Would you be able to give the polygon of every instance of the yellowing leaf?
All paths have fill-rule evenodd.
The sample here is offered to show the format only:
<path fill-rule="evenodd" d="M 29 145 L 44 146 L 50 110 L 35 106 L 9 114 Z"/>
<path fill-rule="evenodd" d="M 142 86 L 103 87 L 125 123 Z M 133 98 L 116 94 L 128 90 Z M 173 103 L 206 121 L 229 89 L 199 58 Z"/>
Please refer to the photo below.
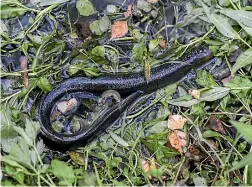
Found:
<path fill-rule="evenodd" d="M 73 161 L 79 165 L 83 165 L 81 166 L 85 165 L 84 161 L 80 154 L 77 152 L 70 151 L 68 152 L 67 152 L 70 157 Z"/>
<path fill-rule="evenodd" d="M 119 38 L 122 37 L 128 33 L 128 28 L 127 21 L 119 21 L 115 22 L 112 26 L 112 32 L 111 39 Z"/>
<path fill-rule="evenodd" d="M 187 121 L 188 120 L 180 115 L 170 115 L 168 121 L 168 128 L 172 130 L 178 129 L 182 129 L 184 125 Z"/>
<path fill-rule="evenodd" d="M 147 84 L 149 83 L 150 78 L 151 74 L 150 69 L 151 71 L 150 65 L 150 61 L 149 56 L 145 61 L 144 67 L 144 71 Z"/>
<path fill-rule="evenodd" d="M 184 132 L 178 130 L 174 130 L 171 134 L 168 135 L 168 139 L 172 147 L 179 151 L 181 154 L 183 151 L 183 149 L 187 143 L 186 136 L 187 138 L 187 134 Z"/>

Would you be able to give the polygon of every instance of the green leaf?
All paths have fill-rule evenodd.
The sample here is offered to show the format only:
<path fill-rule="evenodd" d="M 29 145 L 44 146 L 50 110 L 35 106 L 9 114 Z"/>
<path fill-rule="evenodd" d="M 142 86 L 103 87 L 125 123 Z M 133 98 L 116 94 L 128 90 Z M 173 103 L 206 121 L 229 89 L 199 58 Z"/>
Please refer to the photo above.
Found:
<path fill-rule="evenodd" d="M 50 171 L 60 180 L 60 185 L 67 185 L 71 186 L 74 183 L 75 179 L 74 171 L 72 166 L 68 166 L 68 164 L 62 161 L 57 160 L 53 160 L 51 163 L 51 167 Z"/>
<path fill-rule="evenodd" d="M 232 39 L 236 38 L 238 35 L 238 33 L 233 29 L 231 25 L 228 21 L 228 19 L 221 15 L 218 15 L 214 13 L 210 13 L 210 11 L 208 7 L 203 2 L 201 3 L 207 16 L 209 19 L 215 26 L 220 33 L 225 36 Z"/>
<path fill-rule="evenodd" d="M 151 52 L 155 50 L 155 48 L 159 45 L 159 41 L 155 39 L 151 39 L 153 40 L 150 40 L 149 45 L 149 51 L 151 51 Z"/>
<path fill-rule="evenodd" d="M 222 6 L 228 6 L 230 4 L 230 0 L 218 0 L 219 4 Z"/>
<path fill-rule="evenodd" d="M 107 5 L 107 12 L 110 14 L 114 14 L 118 12 L 120 10 L 114 5 Z"/>
<path fill-rule="evenodd" d="M 237 170 L 246 166 L 247 165 L 251 165 L 252 163 L 252 152 L 251 152 L 245 156 L 242 160 L 235 165 L 229 170 L 228 171 L 228 172 L 232 171 Z"/>
<path fill-rule="evenodd" d="M 137 9 L 141 10 L 145 12 L 146 12 L 146 13 L 151 11 L 151 6 L 147 1 L 143 0 L 138 0 L 137 3 Z"/>
<path fill-rule="evenodd" d="M 3 156 L 7 159 L 10 160 L 15 161 L 27 168 L 31 169 L 31 162 L 30 151 L 27 143 L 24 139 L 20 138 L 18 143 L 11 143 L 10 147 L 11 146 L 9 155 Z"/>
<path fill-rule="evenodd" d="M 202 86 L 203 87 L 208 87 L 206 88 L 213 87 L 218 87 L 218 85 L 215 81 L 213 77 L 210 73 L 205 70 L 198 70 L 196 74 L 196 80 L 194 81 L 198 82 L 196 83 Z"/>
<path fill-rule="evenodd" d="M 105 53 L 105 48 L 102 46 L 96 46 L 96 47 L 92 49 L 92 55 L 97 56 L 95 57 L 100 57 L 104 59 Z"/>
<path fill-rule="evenodd" d="M 223 138 L 227 140 L 231 143 L 234 141 L 228 136 L 223 135 L 217 132 L 210 130 L 208 130 L 206 131 L 201 135 L 205 138 L 208 138 L 219 137 Z"/>
<path fill-rule="evenodd" d="M 114 140 L 116 142 L 122 146 L 125 147 L 129 147 L 129 144 L 124 140 L 120 137 L 118 136 L 114 133 L 110 131 L 109 133 L 110 135 Z"/>
<path fill-rule="evenodd" d="M 27 169 L 16 161 L 15 161 L 11 159 L 7 157 L 9 156 L 3 156 L 1 160 L 3 162 L 14 167 L 16 167 L 22 169 L 22 171 L 25 171 L 23 172 L 28 173 Z"/>
<path fill-rule="evenodd" d="M 2 5 L 1 8 L 1 19 L 13 18 L 17 16 L 22 16 L 24 13 L 28 11 L 26 8 L 20 7 L 15 7 L 7 5 Z"/>
<path fill-rule="evenodd" d="M 145 44 L 145 40 L 143 37 L 139 43 L 135 44 L 132 51 L 133 51 L 132 58 L 133 56 L 134 61 L 139 63 L 143 63 L 143 62 L 145 55 L 146 51 L 147 53 L 147 49 Z"/>
<path fill-rule="evenodd" d="M 181 101 L 178 99 L 172 99 L 174 100 L 169 100 L 168 103 L 175 106 L 188 107 L 192 106 L 201 102 L 201 101 L 196 99 L 192 99 L 188 101 Z"/>
<path fill-rule="evenodd" d="M 18 183 L 24 185 L 24 173 L 20 171 L 16 171 L 16 169 L 14 167 L 10 166 L 6 165 L 8 166 L 5 166 L 5 172 L 9 175 L 11 175 L 14 179 L 18 181 Z"/>
<path fill-rule="evenodd" d="M 207 182 L 205 178 L 199 177 L 194 177 L 193 179 L 195 186 L 207 186 Z"/>
<path fill-rule="evenodd" d="M 238 132 L 242 135 L 250 142 L 252 142 L 252 124 L 248 125 L 249 124 L 245 124 L 241 122 L 235 121 L 230 121 L 231 124 L 235 126 Z"/>
<path fill-rule="evenodd" d="M 99 23 L 100 24 L 99 20 L 96 20 L 92 22 L 89 27 L 90 27 L 91 32 L 96 35 L 102 35 L 102 33 L 103 33 L 100 29 Z"/>
<path fill-rule="evenodd" d="M 40 77 L 38 82 L 37 85 L 39 88 L 45 92 L 47 92 L 51 91 L 53 87 L 52 86 L 51 84 L 45 76 L 41 76 L 43 77 Z"/>
<path fill-rule="evenodd" d="M 250 27 L 248 27 L 242 24 L 240 24 L 240 25 L 245 31 L 248 35 L 252 36 L 252 28 Z"/>
<path fill-rule="evenodd" d="M 247 177 L 247 184 L 251 186 L 252 184 L 252 165 L 250 165 L 248 166 Z"/>
<path fill-rule="evenodd" d="M 1 118 L 1 142 L 2 150 L 5 152 L 9 152 L 10 150 L 10 143 L 12 142 L 16 142 L 17 140 L 17 135 L 18 135 L 16 131 L 14 130 L 15 124 L 11 119 L 12 119 L 11 115 L 12 115 L 11 111 L 8 105 L 6 107 L 2 105 L 1 108 L 0 114 Z"/>
<path fill-rule="evenodd" d="M 79 12 L 80 15 L 84 16 L 88 16 L 94 14 L 96 12 L 94 8 L 92 3 L 88 0 L 77 0 L 76 7 Z"/>
<path fill-rule="evenodd" d="M 40 6 L 47 6 L 58 3 L 64 3 L 70 1 L 68 0 L 41 0 L 40 2 Z"/>
<path fill-rule="evenodd" d="M 243 24 L 249 27 L 252 27 L 252 13 L 251 11 L 239 10 L 227 9 L 223 9 L 220 11 L 223 15 L 224 14 L 229 17 L 235 20 L 239 23 Z"/>
<path fill-rule="evenodd" d="M 210 89 L 206 91 L 204 91 L 202 92 L 200 98 L 201 101 L 214 101 L 222 98 L 228 94 L 229 94 L 230 90 L 230 88 L 222 87 L 218 87 Z"/>
<path fill-rule="evenodd" d="M 236 61 L 236 62 L 233 66 L 231 72 L 233 74 L 239 69 L 248 65 L 252 64 L 252 48 L 250 48 L 248 49 L 240 55 L 239 56 Z"/>
<path fill-rule="evenodd" d="M 108 16 L 103 16 L 101 20 L 99 20 L 99 27 L 101 31 L 102 32 L 106 32 L 109 28 L 111 24 L 111 23 Z"/>

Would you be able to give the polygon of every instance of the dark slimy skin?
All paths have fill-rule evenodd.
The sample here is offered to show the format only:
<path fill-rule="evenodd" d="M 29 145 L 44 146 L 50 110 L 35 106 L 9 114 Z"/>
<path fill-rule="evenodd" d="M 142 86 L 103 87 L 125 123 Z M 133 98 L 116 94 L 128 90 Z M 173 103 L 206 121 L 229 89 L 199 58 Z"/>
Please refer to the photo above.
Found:
<path fill-rule="evenodd" d="M 145 72 L 114 75 L 108 75 L 93 79 L 84 78 L 84 77 L 71 78 L 59 84 L 43 98 L 40 104 L 38 112 L 38 116 L 41 126 L 41 131 L 45 138 L 55 143 L 62 145 L 69 145 L 79 143 L 83 145 L 91 141 L 105 131 L 121 114 L 121 113 L 141 95 L 150 93 L 178 81 L 186 75 L 191 70 L 199 67 L 209 61 L 213 56 L 212 52 L 207 48 L 201 47 L 190 51 L 179 59 L 180 62 L 163 64 L 151 70 L 151 76 L 149 81 L 147 84 L 144 74 Z M 56 102 L 66 94 L 83 93 L 92 94 L 101 93 L 107 90 L 115 90 L 122 94 L 126 94 L 130 96 L 106 111 L 96 119 L 90 127 L 83 127 L 80 131 L 75 134 L 68 135 L 55 132 L 52 128 L 50 120 L 51 109 Z"/>

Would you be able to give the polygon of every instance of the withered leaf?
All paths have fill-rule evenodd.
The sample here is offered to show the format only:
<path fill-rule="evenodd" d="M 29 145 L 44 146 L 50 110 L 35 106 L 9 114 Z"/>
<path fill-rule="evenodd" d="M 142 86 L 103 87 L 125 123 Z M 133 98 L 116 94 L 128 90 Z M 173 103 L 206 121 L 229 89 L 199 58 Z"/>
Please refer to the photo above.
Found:
<path fill-rule="evenodd" d="M 226 134 L 225 130 L 224 129 L 220 119 L 217 119 L 216 115 L 211 115 L 210 118 L 210 127 L 211 129 L 221 133 Z"/>
<path fill-rule="evenodd" d="M 128 26 L 127 21 L 116 21 L 112 26 L 112 30 L 111 39 L 113 39 L 122 37 L 128 33 Z"/>
<path fill-rule="evenodd" d="M 167 124 L 169 129 L 173 130 L 178 129 L 182 129 L 184 125 L 187 121 L 187 119 L 180 115 L 170 115 L 168 119 L 168 124 Z"/>
<path fill-rule="evenodd" d="M 28 71 L 27 72 L 28 61 L 27 57 L 23 56 L 21 56 L 20 59 L 21 68 L 22 72 L 21 74 L 23 78 L 23 83 L 25 88 L 28 88 L 29 84 Z"/>
<path fill-rule="evenodd" d="M 168 139 L 172 147 L 179 151 L 181 153 L 183 153 L 183 149 L 186 145 L 187 143 L 187 139 L 186 141 L 187 134 L 184 132 L 178 130 L 174 130 L 171 134 L 168 135 Z"/>

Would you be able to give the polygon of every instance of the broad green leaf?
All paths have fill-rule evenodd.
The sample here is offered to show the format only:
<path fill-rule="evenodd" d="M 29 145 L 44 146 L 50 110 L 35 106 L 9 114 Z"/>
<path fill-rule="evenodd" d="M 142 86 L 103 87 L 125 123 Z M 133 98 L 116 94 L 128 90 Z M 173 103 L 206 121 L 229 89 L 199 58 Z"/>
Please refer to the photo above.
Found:
<path fill-rule="evenodd" d="M 239 23 L 243 24 L 249 27 L 252 27 L 252 13 L 251 11 L 239 10 L 227 9 L 223 9 L 220 11 L 223 15 L 224 14 L 229 17 L 235 20 Z"/>
<path fill-rule="evenodd" d="M 205 178 L 199 177 L 193 177 L 193 179 L 195 186 L 207 186 L 207 182 Z"/>
<path fill-rule="evenodd" d="M 31 160 L 29 147 L 27 143 L 28 142 L 21 138 L 20 138 L 18 142 L 19 143 L 11 143 L 11 147 L 9 155 L 6 155 L 5 157 L 10 160 L 16 161 L 17 162 L 25 167 L 30 169 L 31 167 Z"/>
<path fill-rule="evenodd" d="M 77 0 L 76 7 L 79 12 L 80 15 L 84 16 L 88 16 L 94 14 L 96 12 L 94 8 L 92 3 L 88 0 Z"/>
<path fill-rule="evenodd" d="M 7 165 L 6 167 L 5 165 L 5 169 L 4 167 L 6 173 L 12 177 L 19 182 L 19 184 L 25 185 L 24 184 L 24 173 L 20 171 L 17 171 L 16 168 L 15 168 L 11 166 Z"/>
<path fill-rule="evenodd" d="M 241 92 L 245 98 L 248 95 L 246 94 L 250 94 L 250 90 L 252 89 L 252 81 L 248 78 L 240 76 L 235 76 L 230 82 L 224 83 L 223 84 L 227 87 L 233 88 L 234 89 L 230 92 L 233 93 L 237 93 Z M 239 89 L 236 90 L 235 88 L 243 88 L 239 90 Z M 247 89 L 244 88 L 247 87 Z"/>
<path fill-rule="evenodd" d="M 225 36 L 232 39 L 236 38 L 238 35 L 238 34 L 232 27 L 228 21 L 228 19 L 221 15 L 218 15 L 214 13 L 211 13 L 208 6 L 206 6 L 203 2 L 201 3 L 207 16 L 209 19 L 215 26 L 220 33 Z"/>
<path fill-rule="evenodd" d="M 225 7 L 229 5 L 230 4 L 230 0 L 218 0 L 218 1 L 221 6 L 225 6 Z"/>
<path fill-rule="evenodd" d="M 105 54 L 105 48 L 102 46 L 96 46 L 96 47 L 92 49 L 92 55 L 99 57 L 104 58 Z"/>
<path fill-rule="evenodd" d="M 14 130 L 15 124 L 11 119 L 11 111 L 8 105 L 6 107 L 2 105 L 1 107 L 2 107 L 0 112 L 1 120 L 1 142 L 2 150 L 5 152 L 9 152 L 10 150 L 10 143 L 12 142 L 16 142 L 17 140 L 17 135 L 18 135 L 16 131 Z"/>
<path fill-rule="evenodd" d="M 13 18 L 17 16 L 22 16 L 24 13 L 28 11 L 26 8 L 20 7 L 15 7 L 7 5 L 2 5 L 1 8 L 1 19 Z"/>
<path fill-rule="evenodd" d="M 230 121 L 232 125 L 234 125 L 239 133 L 245 137 L 249 142 L 252 142 L 252 124 L 245 124 L 241 122 L 235 121 Z"/>
<path fill-rule="evenodd" d="M 52 86 L 51 84 L 45 76 L 44 76 L 40 78 L 39 79 L 39 80 L 37 84 L 38 87 L 46 93 L 47 92 L 51 91 L 53 87 Z"/>
<path fill-rule="evenodd" d="M 252 184 L 252 165 L 250 165 L 248 166 L 247 177 L 247 184 L 251 186 Z"/>
<path fill-rule="evenodd" d="M 176 99 L 171 100 L 167 101 L 169 104 L 176 106 L 186 107 L 190 107 L 201 102 L 201 101 L 196 99 L 192 99 L 187 101 L 180 101 Z"/>
<path fill-rule="evenodd" d="M 143 63 L 144 57 L 145 59 L 145 54 L 147 51 L 147 49 L 145 44 L 145 40 L 143 37 L 139 43 L 135 44 L 132 51 L 133 51 L 132 58 L 133 56 L 134 61 L 139 63 Z"/>
<path fill-rule="evenodd" d="M 58 3 L 64 3 L 70 1 L 68 0 L 41 0 L 40 2 L 40 6 L 47 6 Z"/>
<path fill-rule="evenodd" d="M 217 132 L 210 130 L 205 131 L 202 135 L 204 138 L 220 137 L 225 139 L 229 141 L 231 144 L 233 141 L 229 136 L 225 136 Z"/>
<path fill-rule="evenodd" d="M 141 10 L 145 12 L 147 12 L 151 11 L 151 6 L 147 1 L 143 0 L 138 0 L 137 3 L 137 9 Z"/>
<path fill-rule="evenodd" d="M 50 171 L 60 180 L 61 185 L 66 185 L 70 186 L 74 183 L 75 179 L 74 171 L 72 166 L 67 166 L 69 165 L 65 162 L 57 160 L 53 160 L 51 163 L 51 167 Z"/>
<path fill-rule="evenodd" d="M 150 39 L 149 46 L 149 51 L 151 52 L 155 50 L 153 49 L 157 49 L 155 48 L 159 45 L 159 41 L 156 39 L 152 39 L 151 41 Z"/>
<path fill-rule="evenodd" d="M 107 5 L 107 12 L 110 14 L 114 14 L 118 12 L 120 10 L 114 5 Z"/>
<path fill-rule="evenodd" d="M 28 173 L 27 169 L 22 165 L 20 164 L 16 161 L 11 159 L 7 156 L 3 156 L 1 159 L 2 162 L 7 163 L 7 164 L 12 166 L 15 167 L 22 169 L 25 173 Z"/>
<path fill-rule="evenodd" d="M 14 128 L 18 134 L 22 136 L 22 137 L 30 147 L 31 146 L 33 145 L 33 139 L 30 138 L 28 134 L 27 136 L 27 134 L 23 128 L 16 126 Z"/>
<path fill-rule="evenodd" d="M 42 139 L 38 141 L 36 147 L 37 151 L 39 155 L 43 155 L 42 154 L 45 149 L 45 144 L 44 144 Z"/>
<path fill-rule="evenodd" d="M 102 35 L 103 32 L 100 30 L 99 22 L 100 24 L 99 20 L 96 20 L 92 22 L 89 27 L 90 27 L 91 32 L 96 35 Z"/>
<path fill-rule="evenodd" d="M 230 88 L 222 87 L 218 87 L 210 89 L 206 91 L 204 91 L 202 92 L 200 98 L 201 101 L 214 101 L 222 98 L 228 94 L 229 94 L 230 90 Z"/>
<path fill-rule="evenodd" d="M 113 140 L 119 144 L 124 147 L 128 147 L 129 145 L 127 142 L 120 137 L 114 133 L 113 132 L 109 132 L 110 136 L 114 139 Z"/>
<path fill-rule="evenodd" d="M 233 74 L 239 69 L 248 65 L 252 64 L 252 48 L 250 48 L 248 49 L 239 56 L 236 61 L 232 68 L 231 73 Z"/>
<path fill-rule="evenodd" d="M 215 81 L 213 77 L 210 73 L 205 70 L 199 70 L 198 72 L 197 70 L 196 77 L 196 82 L 203 87 L 208 87 L 206 88 L 213 87 L 217 87 L 218 85 Z"/>
<path fill-rule="evenodd" d="M 102 32 L 106 32 L 109 28 L 111 24 L 111 23 L 108 16 L 103 16 L 101 20 L 99 20 L 99 27 L 101 31 Z"/>
<path fill-rule="evenodd" d="M 246 33 L 252 37 L 252 28 L 250 27 L 248 27 L 242 24 L 239 25 L 244 29 Z"/>
<path fill-rule="evenodd" d="M 252 152 L 251 152 L 245 156 L 242 160 L 232 167 L 229 171 L 232 171 L 237 170 L 246 166 L 247 165 L 251 165 L 252 163 Z"/>

